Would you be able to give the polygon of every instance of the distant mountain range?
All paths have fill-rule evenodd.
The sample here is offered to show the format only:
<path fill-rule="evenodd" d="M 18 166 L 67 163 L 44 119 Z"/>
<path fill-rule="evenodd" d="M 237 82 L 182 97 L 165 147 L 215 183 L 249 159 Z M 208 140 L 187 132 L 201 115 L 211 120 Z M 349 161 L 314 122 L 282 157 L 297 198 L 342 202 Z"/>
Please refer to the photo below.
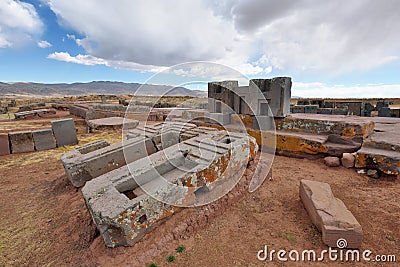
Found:
<path fill-rule="evenodd" d="M 135 94 L 141 86 L 140 93 L 142 95 L 152 95 L 157 96 L 161 95 L 178 96 L 207 97 L 207 91 L 192 90 L 182 87 L 175 87 L 163 85 L 157 85 L 133 83 L 114 82 L 106 81 L 94 81 L 87 83 L 76 83 L 68 84 L 64 83 L 54 84 L 30 83 L 24 83 L 20 82 L 16 83 L 4 83 L 0 82 L 0 95 L 26 95 L 49 96 L 72 96 L 76 95 L 103 94 L 122 95 Z"/>

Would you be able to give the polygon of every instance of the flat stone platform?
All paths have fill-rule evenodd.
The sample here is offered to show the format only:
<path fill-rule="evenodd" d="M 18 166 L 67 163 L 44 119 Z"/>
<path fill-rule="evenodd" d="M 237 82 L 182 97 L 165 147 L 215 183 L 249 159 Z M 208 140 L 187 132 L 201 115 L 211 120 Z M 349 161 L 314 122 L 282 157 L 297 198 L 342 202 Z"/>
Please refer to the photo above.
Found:
<path fill-rule="evenodd" d="M 122 117 L 109 117 L 107 118 L 95 119 L 87 121 L 87 126 L 88 124 L 89 131 L 105 129 L 123 129 L 121 128 L 129 129 L 133 129 L 137 127 L 139 123 L 139 121 L 138 120 L 126 119 Z"/>

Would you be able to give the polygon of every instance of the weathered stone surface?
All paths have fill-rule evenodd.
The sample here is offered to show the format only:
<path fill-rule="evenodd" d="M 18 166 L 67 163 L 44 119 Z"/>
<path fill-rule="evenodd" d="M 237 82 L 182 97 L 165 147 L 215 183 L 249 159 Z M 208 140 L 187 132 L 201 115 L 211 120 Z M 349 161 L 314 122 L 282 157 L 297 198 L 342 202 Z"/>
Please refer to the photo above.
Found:
<path fill-rule="evenodd" d="M 91 120 L 112 117 L 123 117 L 131 119 L 146 120 L 146 117 L 151 117 L 152 113 L 149 106 L 135 105 L 124 106 L 120 105 L 112 104 L 103 104 L 97 105 L 90 106 L 86 113 L 86 120 Z"/>
<path fill-rule="evenodd" d="M 340 159 L 337 157 L 328 157 L 324 158 L 324 163 L 329 167 L 339 167 L 340 165 Z"/>
<path fill-rule="evenodd" d="M 109 118 L 96 119 L 87 121 L 87 124 L 89 128 L 89 131 L 109 128 L 114 129 L 120 129 L 124 128 L 124 130 L 134 129 L 138 126 L 139 122 L 138 120 L 125 119 L 121 117 L 107 117 Z"/>
<path fill-rule="evenodd" d="M 52 130 L 53 129 L 44 129 L 40 130 L 37 130 L 32 132 L 35 146 L 35 150 L 39 151 L 44 150 L 52 149 L 56 147 L 56 145 Z"/>
<path fill-rule="evenodd" d="M 86 119 L 86 116 L 89 109 L 89 105 L 81 104 L 77 104 L 70 106 L 69 109 L 70 114 L 81 118 Z"/>
<path fill-rule="evenodd" d="M 69 145 L 74 145 L 78 144 L 78 140 L 76 131 L 73 119 L 63 119 L 59 120 L 51 121 L 52 125 L 52 129 L 56 140 L 57 147 L 59 147 Z"/>
<path fill-rule="evenodd" d="M 267 116 L 254 116 L 254 121 L 253 125 L 256 130 L 270 131 L 275 129 L 275 125 L 273 117 Z"/>
<path fill-rule="evenodd" d="M 192 138 L 197 136 L 201 134 L 207 134 L 218 130 L 214 128 L 204 127 L 200 127 L 193 128 L 186 130 L 183 131 L 180 135 L 181 142 Z"/>
<path fill-rule="evenodd" d="M 8 134 L 0 134 L 0 156 L 5 155 L 11 154 L 10 153 L 10 146 Z"/>
<path fill-rule="evenodd" d="M 284 132 L 280 131 L 276 133 L 276 150 L 277 154 L 287 156 L 293 157 L 308 158 L 317 158 L 324 157 L 328 152 L 328 148 L 324 144 L 327 140 L 327 136 L 321 135 L 314 135 L 306 133 L 294 132 Z"/>
<path fill-rule="evenodd" d="M 20 106 L 18 111 L 20 112 L 29 111 L 37 109 L 40 109 L 46 106 L 45 102 L 40 102 L 38 103 L 34 103 L 26 105 Z"/>
<path fill-rule="evenodd" d="M 217 123 L 221 125 L 225 125 L 230 124 L 231 120 L 231 114 L 215 113 L 209 113 L 207 114 L 206 115 L 207 119 L 212 123 Z"/>
<path fill-rule="evenodd" d="M 36 110 L 35 110 L 19 112 L 14 113 L 15 120 L 16 119 L 24 119 L 28 117 L 38 116 L 39 117 L 45 116 L 49 114 L 56 114 L 56 111 L 53 109 L 38 109 Z"/>
<path fill-rule="evenodd" d="M 277 130 L 284 131 L 300 132 L 316 134 L 337 135 L 348 138 L 352 138 L 357 141 L 363 138 L 366 138 L 373 133 L 375 124 L 368 118 L 364 118 L 353 116 L 349 116 L 314 114 L 293 114 L 283 119 L 275 120 Z"/>
<path fill-rule="evenodd" d="M 376 170 L 368 170 L 367 172 L 367 176 L 372 178 L 377 179 L 380 177 L 379 172 Z"/>
<path fill-rule="evenodd" d="M 400 174 L 400 152 L 378 149 L 366 147 L 364 147 L 356 153 L 356 161 L 355 168 L 364 168 L 379 169 L 384 173 L 390 175 L 396 175 Z"/>
<path fill-rule="evenodd" d="M 128 140 L 111 145 L 102 140 L 87 144 L 72 151 L 62 156 L 61 160 L 64 166 L 67 176 L 74 186 L 78 187 L 83 186 L 85 182 L 134 161 L 176 144 L 182 140 L 186 140 L 202 134 L 217 131 L 211 128 L 197 127 L 193 124 L 189 124 L 173 122 L 168 122 L 142 127 L 129 131 L 127 135 Z"/>
<path fill-rule="evenodd" d="M 199 136 L 167 148 L 163 150 L 105 174 L 86 183 L 82 190 L 89 211 L 107 246 L 112 247 L 123 245 L 129 246 L 134 244 L 155 227 L 179 210 L 178 206 L 189 205 L 195 206 L 198 201 L 211 198 L 216 194 L 233 187 L 235 181 L 231 178 L 244 170 L 258 149 L 255 140 L 245 134 L 233 134 L 222 131 Z M 158 201 L 160 197 L 168 200 L 170 204 Z"/>
<path fill-rule="evenodd" d="M 347 168 L 353 168 L 355 165 L 355 156 L 353 154 L 349 153 L 344 153 L 342 159 L 341 157 L 341 162 L 344 167 Z"/>
<path fill-rule="evenodd" d="M 18 153 L 30 152 L 34 151 L 34 147 L 33 136 L 31 131 L 25 131 L 23 132 L 15 132 L 9 133 L 9 138 L 11 146 L 11 151 L 13 154 Z"/>
<path fill-rule="evenodd" d="M 400 119 L 396 118 L 371 118 L 375 123 L 376 131 L 365 140 L 361 149 L 357 153 L 355 166 L 358 168 L 375 169 L 389 175 L 400 175 L 400 140 L 398 137 L 398 132 L 400 128 Z"/>
<path fill-rule="evenodd" d="M 259 116 L 284 117 L 290 114 L 290 106 L 291 90 L 292 82 L 290 77 L 277 77 L 272 79 L 251 79 L 248 86 L 239 86 L 238 81 L 233 81 L 211 82 L 208 85 L 208 95 L 209 99 L 208 104 L 208 110 L 215 121 L 219 121 L 222 126 L 228 124 L 227 117 L 218 116 L 217 113 L 224 114 L 230 114 L 234 113 L 238 114 L 255 115 Z"/>
<path fill-rule="evenodd" d="M 143 135 L 146 137 L 152 138 L 157 135 L 171 131 L 175 131 L 182 134 L 187 131 L 189 130 L 196 129 L 197 126 L 195 124 L 184 122 L 179 122 L 174 120 L 173 122 L 163 122 L 154 124 L 146 125 L 142 127 L 137 127 L 136 129 L 132 130 L 127 133 L 127 139 L 135 138 L 141 135 Z"/>
<path fill-rule="evenodd" d="M 58 110 L 62 110 L 66 111 L 69 110 L 71 105 L 64 102 L 55 102 L 57 103 L 53 103 L 52 102 L 51 107 Z"/>
<path fill-rule="evenodd" d="M 388 107 L 383 107 L 379 109 L 378 112 L 378 116 L 381 117 L 391 117 L 391 109 Z"/>
<path fill-rule="evenodd" d="M 157 151 L 152 142 L 151 139 L 147 138 L 138 137 L 111 145 L 103 140 L 88 144 L 72 151 L 62 156 L 61 159 L 68 178 L 75 187 L 83 186 L 87 181 L 125 165 L 130 162 L 134 161 L 152 154 Z"/>
<path fill-rule="evenodd" d="M 301 180 L 300 187 L 300 197 L 313 223 L 322 233 L 322 239 L 325 244 L 331 247 L 337 247 L 337 241 L 344 238 L 347 242 L 347 248 L 357 249 L 361 247 L 363 237 L 362 228 L 356 219 L 341 200 L 334 197 L 334 196 L 329 185 L 330 184 L 307 180 Z"/>

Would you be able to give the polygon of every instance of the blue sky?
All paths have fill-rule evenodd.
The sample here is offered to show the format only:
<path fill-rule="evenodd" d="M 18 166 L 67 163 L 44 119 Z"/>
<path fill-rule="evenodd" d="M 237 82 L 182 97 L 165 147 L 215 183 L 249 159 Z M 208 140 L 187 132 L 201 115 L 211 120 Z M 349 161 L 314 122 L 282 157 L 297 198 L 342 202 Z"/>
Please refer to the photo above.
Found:
<path fill-rule="evenodd" d="M 164 1 L 106 0 L 68 0 L 1 0 L 0 8 L 0 82 L 21 82 L 66 83 L 104 80 L 143 83 L 158 72 L 174 65 L 194 61 L 212 62 L 214 64 L 193 64 L 184 70 L 175 67 L 168 73 L 173 76 L 184 76 L 188 80 L 215 80 L 234 78 L 212 65 L 219 64 L 233 68 L 249 78 L 268 78 L 278 76 L 290 76 L 293 80 L 293 95 L 307 97 L 400 97 L 400 36 L 397 31 L 400 27 L 400 0 L 353 0 L 345 4 L 339 0 L 325 1 L 301 0 L 297 1 L 241 0 L 212 1 L 208 0 L 168 0 Z M 175 80 L 169 76 L 165 83 Z"/>

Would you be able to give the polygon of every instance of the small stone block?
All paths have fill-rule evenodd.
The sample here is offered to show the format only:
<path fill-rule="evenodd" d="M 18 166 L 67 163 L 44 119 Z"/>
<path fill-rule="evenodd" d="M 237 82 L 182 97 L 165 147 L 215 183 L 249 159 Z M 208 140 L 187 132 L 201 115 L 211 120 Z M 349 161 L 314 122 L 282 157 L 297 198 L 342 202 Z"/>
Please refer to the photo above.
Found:
<path fill-rule="evenodd" d="M 34 147 L 33 136 L 31 131 L 26 131 L 24 132 L 15 132 L 9 133 L 9 138 L 11 146 L 11 151 L 13 154 L 17 153 L 32 152 L 34 151 Z"/>
<path fill-rule="evenodd" d="M 55 140 L 53 134 L 52 129 L 44 129 L 40 130 L 32 131 L 34 143 L 35 145 L 35 149 L 38 151 L 46 150 L 55 148 L 56 146 Z"/>
<path fill-rule="evenodd" d="M 59 147 L 69 145 L 74 145 L 78 144 L 78 140 L 76 131 L 73 119 L 61 119 L 63 120 L 58 120 L 52 121 L 52 128 L 56 141 L 57 147 Z"/>

